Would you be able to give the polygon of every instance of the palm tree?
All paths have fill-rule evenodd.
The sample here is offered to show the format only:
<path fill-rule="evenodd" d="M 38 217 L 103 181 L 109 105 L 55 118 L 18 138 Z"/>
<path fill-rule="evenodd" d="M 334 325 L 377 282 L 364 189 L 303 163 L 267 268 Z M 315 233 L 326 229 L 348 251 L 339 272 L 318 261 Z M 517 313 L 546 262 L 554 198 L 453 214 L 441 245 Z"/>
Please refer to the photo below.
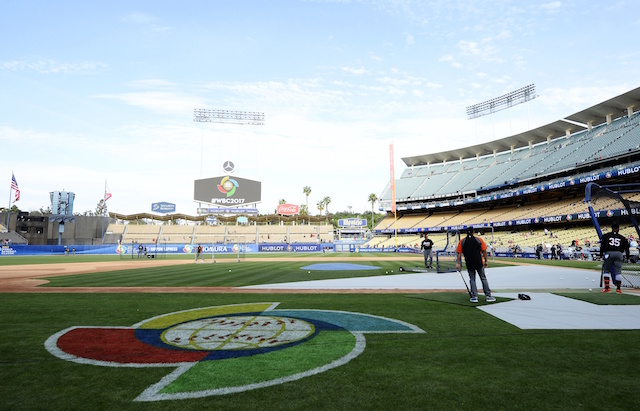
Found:
<path fill-rule="evenodd" d="M 378 198 L 375 193 L 371 193 L 368 198 L 368 201 L 370 201 L 372 205 L 372 208 L 371 213 L 372 215 L 371 226 L 372 231 L 374 227 L 374 204 L 378 199 Z"/>
<path fill-rule="evenodd" d="M 311 192 L 311 188 L 309 186 L 305 186 L 303 189 L 303 193 L 305 194 L 306 198 L 306 204 L 308 210 L 308 198 Z"/>
<path fill-rule="evenodd" d="M 328 196 L 327 196 L 321 201 L 323 201 L 325 210 L 327 212 L 324 214 L 328 214 L 329 213 L 328 208 L 328 206 L 331 202 L 331 198 Z"/>
<path fill-rule="evenodd" d="M 320 211 L 320 215 L 322 215 L 322 211 L 324 210 L 324 202 L 322 201 L 318 201 L 317 206 L 318 210 Z"/>

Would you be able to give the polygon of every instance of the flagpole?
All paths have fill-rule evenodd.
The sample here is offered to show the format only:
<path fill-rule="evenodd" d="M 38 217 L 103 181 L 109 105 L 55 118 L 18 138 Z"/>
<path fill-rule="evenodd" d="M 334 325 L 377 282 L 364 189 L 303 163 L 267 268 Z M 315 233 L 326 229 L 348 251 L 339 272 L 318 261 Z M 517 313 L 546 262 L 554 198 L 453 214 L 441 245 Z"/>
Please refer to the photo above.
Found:
<path fill-rule="evenodd" d="M 6 227 L 8 231 L 11 231 L 9 226 L 10 220 L 11 201 L 12 193 L 13 189 L 11 185 L 10 186 L 9 205 L 9 206 L 7 209 L 7 225 Z M 13 170 L 12 172 L 12 179 L 13 177 Z"/>

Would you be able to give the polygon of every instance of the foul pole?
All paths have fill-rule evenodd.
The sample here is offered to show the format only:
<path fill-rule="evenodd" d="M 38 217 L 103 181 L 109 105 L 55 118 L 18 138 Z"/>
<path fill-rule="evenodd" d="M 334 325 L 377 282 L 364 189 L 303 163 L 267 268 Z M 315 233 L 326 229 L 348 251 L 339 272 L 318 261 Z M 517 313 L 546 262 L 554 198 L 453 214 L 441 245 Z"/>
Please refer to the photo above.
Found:
<path fill-rule="evenodd" d="M 390 178 L 391 200 L 391 210 L 394 215 L 394 249 L 397 250 L 398 243 L 397 240 L 397 221 L 396 200 L 395 181 L 394 160 L 394 156 L 393 143 L 389 146 L 390 152 Z"/>

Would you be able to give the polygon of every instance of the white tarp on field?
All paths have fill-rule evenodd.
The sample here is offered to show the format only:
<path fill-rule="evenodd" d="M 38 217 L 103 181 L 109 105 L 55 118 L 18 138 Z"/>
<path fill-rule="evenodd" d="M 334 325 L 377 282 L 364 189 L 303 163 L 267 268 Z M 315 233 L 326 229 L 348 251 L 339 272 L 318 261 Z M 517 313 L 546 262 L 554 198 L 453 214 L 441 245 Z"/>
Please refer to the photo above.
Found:
<path fill-rule="evenodd" d="M 599 272 L 588 270 L 541 266 L 494 267 L 487 269 L 487 277 L 494 296 L 510 298 L 515 300 L 478 306 L 478 308 L 502 320 L 524 329 L 640 329 L 640 305 L 596 305 L 552 294 L 546 291 L 571 291 L 600 292 L 599 283 Z M 434 273 L 407 273 L 389 272 L 389 275 L 329 280 L 315 280 L 263 285 L 248 286 L 243 288 L 281 290 L 320 289 L 333 290 L 342 289 L 365 290 L 417 290 L 456 290 L 467 291 L 459 273 L 438 274 Z M 526 301 L 517 299 L 518 293 L 525 293 L 532 298 Z M 310 271 L 302 271 L 301 276 L 312 276 Z M 465 281 L 469 281 L 467 273 L 463 272 Z M 614 293 L 609 298 L 620 297 Z M 481 303 L 485 299 L 480 295 Z"/>

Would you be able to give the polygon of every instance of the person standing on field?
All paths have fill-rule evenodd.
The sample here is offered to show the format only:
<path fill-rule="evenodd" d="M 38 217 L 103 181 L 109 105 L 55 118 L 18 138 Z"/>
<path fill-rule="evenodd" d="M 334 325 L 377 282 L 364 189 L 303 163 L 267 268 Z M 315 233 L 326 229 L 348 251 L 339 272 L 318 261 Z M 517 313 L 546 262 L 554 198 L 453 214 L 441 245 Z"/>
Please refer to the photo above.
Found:
<path fill-rule="evenodd" d="M 603 261 L 602 269 L 605 288 L 601 291 L 606 293 L 610 291 L 610 279 L 613 278 L 617 288 L 616 292 L 621 294 L 621 272 L 623 261 L 623 252 L 628 260 L 630 256 L 630 249 L 628 240 L 623 236 L 619 234 L 619 223 L 613 222 L 611 226 L 611 232 L 603 235 L 601 239 L 600 254 Z"/>
<path fill-rule="evenodd" d="M 196 263 L 201 257 L 204 262 L 203 252 L 203 249 L 201 245 L 202 244 L 198 244 L 196 251 Z"/>
<path fill-rule="evenodd" d="M 474 228 L 470 227 L 467 230 L 467 236 L 460 241 L 456 249 L 457 255 L 457 261 L 456 266 L 458 271 L 461 271 L 462 257 L 464 255 L 466 267 L 469 275 L 471 292 L 471 296 L 470 300 L 473 304 L 478 302 L 478 292 L 476 282 L 476 272 L 480 278 L 485 296 L 487 302 L 495 302 L 496 298 L 492 296 L 488 281 L 485 274 L 485 269 L 488 265 L 487 247 L 485 242 L 479 237 L 474 237 Z"/>
<path fill-rule="evenodd" d="M 432 240 L 428 238 L 428 233 L 424 233 L 424 238 L 421 244 L 421 250 L 423 250 L 424 258 L 425 268 L 431 269 L 432 267 L 432 248 L 434 244 Z"/>

